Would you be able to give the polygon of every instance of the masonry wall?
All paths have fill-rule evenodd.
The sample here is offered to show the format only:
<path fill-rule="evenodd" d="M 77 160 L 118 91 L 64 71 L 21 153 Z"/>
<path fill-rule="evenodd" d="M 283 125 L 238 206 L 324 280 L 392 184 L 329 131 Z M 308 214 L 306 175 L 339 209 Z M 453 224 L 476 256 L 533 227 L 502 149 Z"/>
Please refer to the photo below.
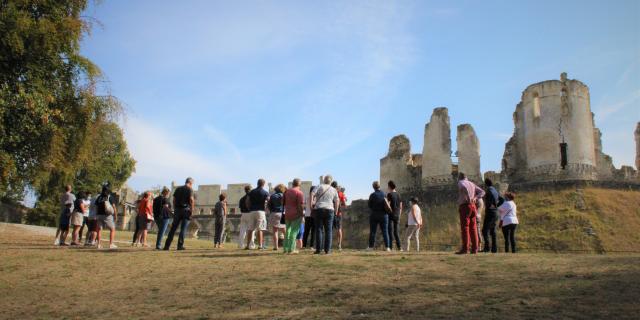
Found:
<path fill-rule="evenodd" d="M 638 122 L 635 132 L 636 152 L 636 161 L 635 159 L 636 171 L 637 169 L 640 173 L 640 122 Z"/>
<path fill-rule="evenodd" d="M 458 171 L 464 173 L 468 179 L 475 182 L 482 182 L 482 175 L 480 165 L 480 144 L 473 127 L 469 124 L 462 124 L 457 127 L 457 141 Z"/>
<path fill-rule="evenodd" d="M 453 180 L 451 174 L 452 169 L 451 152 L 451 144 L 450 121 L 447 108 L 442 107 L 434 109 L 430 121 L 425 127 L 422 163 L 422 186 L 429 186 L 451 184 Z"/>
<path fill-rule="evenodd" d="M 391 138 L 389 145 L 389 150 L 386 156 L 380 160 L 380 183 L 384 185 L 391 180 L 395 182 L 398 189 L 401 190 L 408 188 L 415 187 L 416 183 L 419 185 L 420 181 L 416 178 L 413 163 L 414 157 L 410 154 L 411 148 L 409 139 L 404 135 L 399 135 Z"/>

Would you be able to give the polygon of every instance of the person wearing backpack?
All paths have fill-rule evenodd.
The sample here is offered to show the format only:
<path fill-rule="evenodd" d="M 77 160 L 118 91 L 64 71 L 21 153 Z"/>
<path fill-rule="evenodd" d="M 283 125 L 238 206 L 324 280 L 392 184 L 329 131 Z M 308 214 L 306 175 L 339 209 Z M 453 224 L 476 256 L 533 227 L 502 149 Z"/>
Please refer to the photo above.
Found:
<path fill-rule="evenodd" d="M 331 250 L 333 229 L 333 222 L 335 214 L 339 207 L 339 199 L 337 190 L 331 186 L 333 179 L 331 175 L 327 175 L 322 178 L 324 183 L 317 187 L 311 199 L 314 208 L 315 230 L 315 239 L 316 249 L 314 254 L 320 254 L 323 249 L 324 249 L 325 254 L 330 254 Z"/>
<path fill-rule="evenodd" d="M 172 217 L 171 204 L 168 198 L 170 191 L 167 187 L 163 187 L 161 194 L 154 199 L 153 204 L 153 209 L 154 219 L 158 228 L 158 231 L 156 241 L 156 250 L 162 250 L 162 240 L 167 230 L 169 224 L 172 222 L 173 218 Z"/>
<path fill-rule="evenodd" d="M 493 186 L 492 180 L 487 178 L 484 182 L 485 182 L 486 189 L 484 198 L 485 210 L 484 220 L 482 225 L 483 247 L 482 252 L 489 253 L 487 252 L 496 253 L 497 251 L 496 228 L 498 217 L 498 207 L 502 204 L 500 200 L 500 196 L 497 190 Z"/>
<path fill-rule="evenodd" d="M 380 227 L 384 241 L 386 251 L 391 251 L 391 245 L 388 230 L 389 218 L 389 214 L 392 210 L 388 201 L 383 191 L 380 190 L 380 183 L 375 180 L 372 184 L 374 191 L 370 196 L 368 202 L 368 206 L 371 211 L 370 216 L 370 227 L 369 244 L 367 250 L 369 251 L 374 249 L 375 244 L 376 230 L 379 225 Z"/>
<path fill-rule="evenodd" d="M 180 226 L 179 239 L 178 238 L 177 250 L 185 250 L 184 241 L 193 210 L 195 206 L 195 202 L 192 188 L 193 182 L 193 178 L 189 177 L 185 181 L 185 185 L 176 188 L 173 195 L 173 205 L 175 212 L 174 220 L 166 240 L 163 250 L 169 250 L 178 226 Z"/>
<path fill-rule="evenodd" d="M 108 185 L 104 185 L 100 194 L 96 199 L 97 217 L 97 236 L 98 249 L 102 248 L 101 242 L 101 229 L 106 228 L 110 229 L 109 245 L 109 249 L 116 249 L 117 247 L 114 243 L 115 233 L 117 218 L 117 210 L 115 206 L 115 202 L 112 196 Z"/>
<path fill-rule="evenodd" d="M 284 231 L 285 225 L 282 224 L 282 220 L 284 217 L 284 192 L 286 191 L 286 187 L 282 184 L 280 184 L 275 187 L 275 193 L 270 196 L 268 201 L 269 219 L 268 224 L 272 227 L 273 239 L 273 250 L 275 251 L 279 250 L 279 236 L 280 234 L 284 235 L 285 229 Z"/>
<path fill-rule="evenodd" d="M 71 215 L 70 223 L 73 228 L 72 233 L 72 239 L 71 246 L 76 246 L 80 245 L 80 239 L 79 241 L 80 236 L 81 228 L 83 224 L 84 216 L 84 212 L 86 209 L 84 200 L 86 196 L 84 192 L 80 192 L 73 205 L 73 211 Z"/>

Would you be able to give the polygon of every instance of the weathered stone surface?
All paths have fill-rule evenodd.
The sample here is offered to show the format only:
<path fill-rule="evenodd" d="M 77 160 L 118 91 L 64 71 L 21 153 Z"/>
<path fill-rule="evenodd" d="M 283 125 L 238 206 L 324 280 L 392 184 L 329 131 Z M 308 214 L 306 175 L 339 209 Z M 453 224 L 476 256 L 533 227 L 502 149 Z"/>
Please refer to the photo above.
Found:
<path fill-rule="evenodd" d="M 419 180 L 416 181 L 415 172 L 416 168 L 415 168 L 413 160 L 415 157 L 411 155 L 411 145 L 409 139 L 404 135 L 399 135 L 390 139 L 388 155 L 380 160 L 380 183 L 384 185 L 389 181 L 392 180 L 396 183 L 396 185 L 400 190 L 412 187 L 417 183 L 419 184 Z"/>
<path fill-rule="evenodd" d="M 594 127 L 594 131 L 595 151 L 597 158 L 597 165 L 598 179 L 605 180 L 612 179 L 614 175 L 615 168 L 613 164 L 612 158 L 608 155 L 603 153 L 602 146 L 601 137 L 602 135 L 599 129 Z"/>
<path fill-rule="evenodd" d="M 598 177 L 596 145 L 592 114 L 590 108 L 589 88 L 580 81 L 567 79 L 564 73 L 560 81 L 556 80 L 545 81 L 531 85 L 523 92 L 521 101 L 518 105 L 514 114 L 515 131 L 514 136 L 506 145 L 503 166 L 510 182 L 568 180 L 573 179 L 594 180 Z M 563 168 L 561 164 L 560 143 L 567 143 L 566 159 L 568 164 Z"/>
<path fill-rule="evenodd" d="M 430 122 L 426 124 L 425 128 L 422 164 L 422 182 L 423 186 L 432 186 L 449 184 L 453 181 L 451 173 L 452 171 L 451 150 L 450 121 L 447 108 L 441 107 L 433 110 Z"/>
<path fill-rule="evenodd" d="M 479 141 L 473 128 L 470 124 L 462 124 L 457 127 L 457 141 L 458 171 L 466 175 L 468 179 L 478 183 L 482 181 L 482 174 L 480 170 L 480 146 Z"/>
<path fill-rule="evenodd" d="M 219 195 L 221 194 L 221 185 L 213 184 L 215 185 L 199 185 L 197 190 L 195 192 L 195 199 L 197 210 L 197 214 L 211 214 L 211 210 L 215 205 L 219 199 Z"/>
<path fill-rule="evenodd" d="M 636 152 L 636 161 L 635 159 L 636 170 L 640 171 L 640 122 L 638 122 L 635 132 Z"/>

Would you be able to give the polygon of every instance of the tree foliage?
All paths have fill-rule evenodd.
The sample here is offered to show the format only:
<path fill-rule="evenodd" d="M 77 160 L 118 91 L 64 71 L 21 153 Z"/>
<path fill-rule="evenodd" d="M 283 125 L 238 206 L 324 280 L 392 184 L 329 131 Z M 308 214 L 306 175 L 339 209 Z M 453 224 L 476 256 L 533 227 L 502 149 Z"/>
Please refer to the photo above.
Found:
<path fill-rule="evenodd" d="M 63 185 L 72 184 L 77 189 L 96 190 L 101 183 L 108 181 L 116 187 L 125 182 L 134 170 L 135 162 L 129 154 L 121 130 L 116 123 L 122 109 L 116 99 L 108 95 L 100 96 L 96 94 L 96 88 L 101 79 L 101 73 L 97 66 L 80 54 L 80 40 L 90 29 L 90 24 L 80 16 L 87 5 L 87 0 L 0 0 L 0 200 L 5 201 L 17 201 L 23 199 L 26 188 L 33 188 L 38 198 L 37 207 L 45 208 L 54 205 Z"/>

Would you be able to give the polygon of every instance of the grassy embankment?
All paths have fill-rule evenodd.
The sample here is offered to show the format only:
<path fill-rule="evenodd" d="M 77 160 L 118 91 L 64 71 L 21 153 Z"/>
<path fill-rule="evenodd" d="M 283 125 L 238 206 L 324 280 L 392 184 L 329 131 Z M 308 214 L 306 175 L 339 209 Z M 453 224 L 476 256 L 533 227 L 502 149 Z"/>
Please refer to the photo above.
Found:
<path fill-rule="evenodd" d="M 578 252 L 593 252 L 632 251 L 640 252 L 640 191 L 632 191 L 592 188 L 587 188 L 581 191 L 572 190 L 554 191 L 537 191 L 518 194 L 516 199 L 520 224 L 516 233 L 519 246 L 523 251 Z M 422 206 L 426 213 L 427 225 L 427 232 L 422 234 L 422 243 L 427 243 L 430 250 L 456 250 L 460 240 L 457 208 L 454 203 L 432 206 L 427 203 Z M 356 221 L 345 223 L 347 241 L 360 249 L 365 247 L 368 234 L 368 211 L 360 209 L 350 213 L 359 216 Z M 503 246 L 503 237 L 498 229 L 499 251 Z M 406 214 L 401 224 L 405 224 Z M 378 235 L 378 245 L 382 242 Z"/>

